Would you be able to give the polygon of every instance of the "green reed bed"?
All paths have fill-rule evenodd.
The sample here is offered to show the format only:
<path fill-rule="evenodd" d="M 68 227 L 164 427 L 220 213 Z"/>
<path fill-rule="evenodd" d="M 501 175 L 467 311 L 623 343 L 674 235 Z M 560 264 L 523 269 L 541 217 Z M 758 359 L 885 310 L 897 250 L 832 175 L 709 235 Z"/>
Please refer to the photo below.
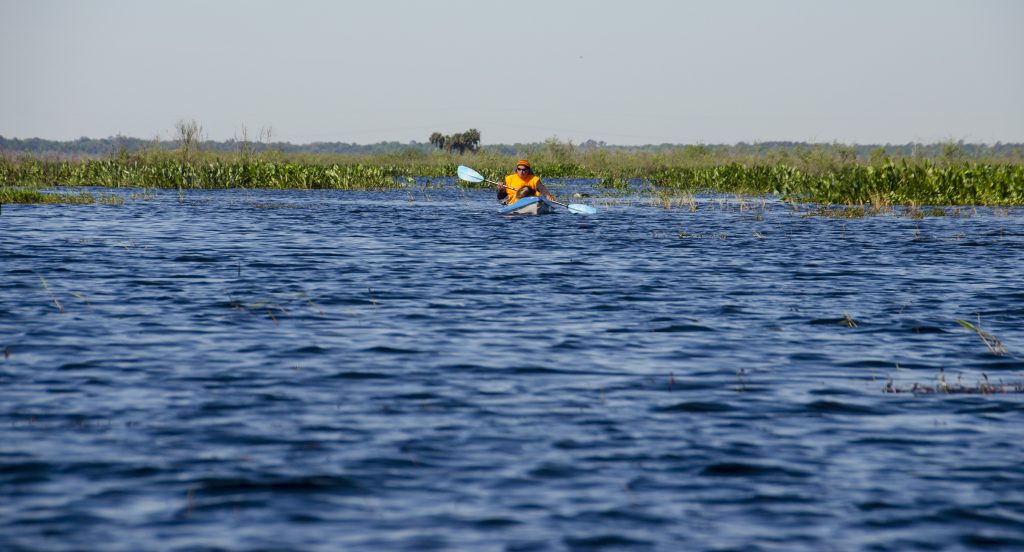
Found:
<path fill-rule="evenodd" d="M 817 203 L 855 205 L 1024 205 L 1024 166 L 1007 164 L 993 165 L 974 163 L 941 166 L 930 161 L 911 163 L 904 161 L 899 163 L 890 162 L 880 166 L 862 165 L 833 166 L 813 172 L 786 165 L 744 165 L 736 163 L 723 166 L 704 167 L 662 168 L 651 172 L 650 179 L 659 193 L 688 192 L 699 190 L 760 195 L 773 194 L 789 199 Z"/>
<path fill-rule="evenodd" d="M 262 159 L 227 161 L 218 160 L 200 161 L 120 159 L 54 162 L 35 159 L 27 159 L 12 163 L 0 163 L 0 181 L 6 184 L 45 186 L 49 185 L 201 189 L 246 188 L 310 189 L 319 188 L 374 190 L 394 189 L 402 185 L 403 171 L 395 167 L 366 165 L 359 163 L 347 165 L 302 164 L 288 161 L 266 161 Z"/>
<path fill-rule="evenodd" d="M 648 194 L 661 199 L 702 192 L 781 196 L 787 200 L 826 204 L 886 206 L 891 205 L 990 205 L 997 206 L 1024 205 L 1024 165 L 1007 159 L 920 159 L 916 158 L 857 160 L 839 150 L 812 155 L 744 156 L 723 154 L 691 146 L 666 153 L 581 150 L 549 143 L 542 149 L 525 152 L 543 178 L 596 178 L 599 191 L 604 195 Z M 516 157 L 486 151 L 463 155 L 414 151 L 373 155 L 286 155 L 275 151 L 258 154 L 215 155 L 198 152 L 167 152 L 112 156 L 107 159 L 63 160 L 28 157 L 0 157 L 0 185 L 3 189 L 45 186 L 87 186 L 198 189 L 247 188 L 389 190 L 411 187 L 416 177 L 452 179 L 459 164 L 470 165 L 490 179 L 498 179 L 514 165 Z M 31 197 L 12 192 L 10 202 Z"/>

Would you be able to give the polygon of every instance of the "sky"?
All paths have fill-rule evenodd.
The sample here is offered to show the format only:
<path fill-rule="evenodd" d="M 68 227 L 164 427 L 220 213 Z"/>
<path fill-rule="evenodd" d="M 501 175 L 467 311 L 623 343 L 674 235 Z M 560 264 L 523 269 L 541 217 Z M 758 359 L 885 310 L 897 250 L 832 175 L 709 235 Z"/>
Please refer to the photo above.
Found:
<path fill-rule="evenodd" d="M 832 142 L 867 144 L 956 141 L 987 143 L 1024 141 L 1024 2 L 1017 0 L 517 0 L 287 0 L 0 0 L 0 137 L 62 140 L 116 136 L 173 139 L 178 121 L 197 121 L 207 139 L 253 138 L 268 129 L 273 142 L 426 142 L 432 131 L 447 134 L 477 128 L 484 144 L 598 140 L 611 144 L 727 144 L 778 141 Z"/>

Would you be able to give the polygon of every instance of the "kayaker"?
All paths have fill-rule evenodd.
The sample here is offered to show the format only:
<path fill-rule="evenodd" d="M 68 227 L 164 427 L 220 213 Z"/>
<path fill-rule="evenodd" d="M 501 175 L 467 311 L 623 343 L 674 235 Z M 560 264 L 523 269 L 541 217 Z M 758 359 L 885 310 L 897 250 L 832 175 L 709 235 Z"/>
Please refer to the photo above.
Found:
<path fill-rule="evenodd" d="M 541 182 L 539 177 L 533 174 L 531 165 L 528 160 L 522 159 L 517 162 L 514 174 L 507 175 L 504 180 L 505 186 L 498 186 L 497 197 L 502 204 L 510 204 L 522 198 L 538 195 L 550 200 L 554 201 L 553 197 Z"/>

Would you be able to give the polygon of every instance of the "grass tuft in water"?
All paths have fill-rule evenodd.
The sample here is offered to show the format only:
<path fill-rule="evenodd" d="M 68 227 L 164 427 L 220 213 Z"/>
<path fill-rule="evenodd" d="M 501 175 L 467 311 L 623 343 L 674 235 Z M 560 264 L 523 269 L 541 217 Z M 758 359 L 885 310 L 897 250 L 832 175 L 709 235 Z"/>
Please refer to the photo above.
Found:
<path fill-rule="evenodd" d="M 60 313 L 64 313 L 65 310 L 62 304 L 57 297 L 52 291 L 49 286 L 46 280 L 43 276 L 39 276 L 41 282 L 45 290 L 49 295 L 53 303 Z"/>
<path fill-rule="evenodd" d="M 124 205 L 124 199 L 114 194 L 105 194 L 98 198 L 91 193 L 85 192 L 74 194 L 45 192 L 34 188 L 15 186 L 0 186 L 0 203 L 5 204 L 93 204 L 98 201 L 103 204 L 116 205 Z"/>
<path fill-rule="evenodd" d="M 929 394 L 968 395 L 1024 394 L 1024 382 L 1012 382 L 1008 383 L 1001 380 L 997 383 L 991 382 L 987 374 L 983 373 L 981 378 L 973 385 L 963 384 L 959 375 L 955 383 L 949 383 L 946 379 L 944 369 L 941 369 L 934 384 L 928 384 L 914 383 L 908 386 L 898 386 L 890 377 L 883 389 L 884 393 L 897 394 L 907 393 L 916 395 Z"/>
<path fill-rule="evenodd" d="M 997 337 L 990 333 L 980 328 L 980 315 L 977 325 L 957 318 L 955 321 L 962 326 L 976 333 L 981 339 L 992 353 L 996 355 L 1006 355 L 1006 350 Z"/>

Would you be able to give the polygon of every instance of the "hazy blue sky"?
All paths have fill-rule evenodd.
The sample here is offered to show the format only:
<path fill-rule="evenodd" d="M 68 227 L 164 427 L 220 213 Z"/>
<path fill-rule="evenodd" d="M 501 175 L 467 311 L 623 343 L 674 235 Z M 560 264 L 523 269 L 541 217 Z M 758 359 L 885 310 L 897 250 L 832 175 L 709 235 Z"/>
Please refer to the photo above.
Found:
<path fill-rule="evenodd" d="M 290 1 L 0 0 L 0 136 L 63 139 L 117 135 L 171 138 L 176 121 L 195 119 L 210 139 L 227 139 L 271 127 L 275 141 L 425 141 L 432 131 L 449 133 L 477 127 L 486 143 L 595 139 L 617 144 L 658 143 L 726 143 L 780 140 L 873 143 L 920 141 L 1024 142 L 1024 1 L 1014 0 L 780 0 L 776 1 L 570 0 L 434 0 Z"/>

